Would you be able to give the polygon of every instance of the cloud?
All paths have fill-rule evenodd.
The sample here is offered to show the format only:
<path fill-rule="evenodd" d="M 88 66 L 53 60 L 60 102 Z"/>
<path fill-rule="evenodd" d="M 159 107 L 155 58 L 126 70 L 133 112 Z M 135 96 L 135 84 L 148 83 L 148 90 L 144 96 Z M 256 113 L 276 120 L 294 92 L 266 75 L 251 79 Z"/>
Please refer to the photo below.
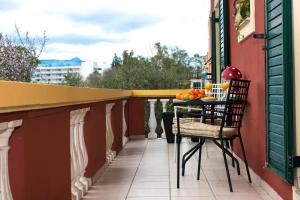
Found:
<path fill-rule="evenodd" d="M 160 18 L 142 14 L 132 14 L 114 10 L 99 10 L 99 11 L 91 13 L 81 14 L 74 14 L 74 13 L 69 15 L 69 18 L 73 21 L 85 24 L 89 24 L 101 26 L 105 31 L 112 32 L 127 32 L 138 29 L 146 27 L 156 23 L 160 20 L 158 19 Z"/>
<path fill-rule="evenodd" d="M 60 43 L 78 45 L 89 45 L 97 43 L 105 42 L 110 43 L 121 43 L 125 41 L 120 39 L 104 38 L 100 37 L 83 35 L 75 34 L 67 34 L 65 35 L 59 35 L 51 37 L 50 36 L 47 40 L 47 43 Z"/>

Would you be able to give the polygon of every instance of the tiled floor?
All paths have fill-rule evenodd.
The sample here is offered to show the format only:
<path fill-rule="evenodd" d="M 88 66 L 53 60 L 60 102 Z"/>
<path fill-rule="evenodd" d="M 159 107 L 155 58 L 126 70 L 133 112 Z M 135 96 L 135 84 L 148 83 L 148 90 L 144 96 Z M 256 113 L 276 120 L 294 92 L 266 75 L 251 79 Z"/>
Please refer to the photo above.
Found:
<path fill-rule="evenodd" d="M 233 193 L 229 192 L 223 159 L 221 152 L 216 148 L 214 144 L 207 143 L 208 158 L 204 147 L 200 181 L 196 181 L 197 163 L 197 156 L 195 155 L 188 163 L 186 169 L 186 175 L 181 178 L 181 189 L 176 189 L 176 164 L 174 161 L 174 156 L 173 145 L 167 145 L 166 140 L 160 139 L 154 140 L 140 140 L 130 141 L 123 150 L 105 171 L 103 175 L 91 189 L 83 200 L 165 200 L 241 200 L 255 200 L 257 199 L 268 200 L 272 199 L 260 188 L 248 183 L 247 179 L 242 176 L 238 176 L 235 169 L 230 167 L 231 176 L 233 183 Z M 188 140 L 184 140 L 182 145 L 183 153 L 192 145 Z"/>

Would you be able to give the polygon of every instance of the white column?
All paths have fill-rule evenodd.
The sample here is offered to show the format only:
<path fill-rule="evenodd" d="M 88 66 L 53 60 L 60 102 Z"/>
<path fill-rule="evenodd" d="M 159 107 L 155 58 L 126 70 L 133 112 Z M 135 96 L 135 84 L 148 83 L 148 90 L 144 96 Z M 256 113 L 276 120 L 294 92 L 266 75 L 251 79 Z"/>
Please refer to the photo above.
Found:
<path fill-rule="evenodd" d="M 112 145 L 114 141 L 114 135 L 111 123 L 111 111 L 115 103 L 109 103 L 111 104 L 106 104 L 106 155 L 107 163 L 109 164 L 115 157 L 116 156 L 116 152 L 112 151 Z"/>
<path fill-rule="evenodd" d="M 125 106 L 127 102 L 127 100 L 123 100 L 122 102 L 123 106 L 123 115 L 122 120 L 123 118 L 122 123 L 122 136 L 123 136 L 122 141 L 123 147 L 128 141 L 128 137 L 125 136 L 126 130 L 127 130 L 127 126 L 125 116 Z"/>
<path fill-rule="evenodd" d="M 155 104 L 157 100 L 155 99 L 149 99 L 148 101 L 150 104 L 150 113 L 148 125 L 149 125 L 150 132 L 148 134 L 148 139 L 153 139 L 157 138 L 157 133 L 155 132 L 157 125 L 157 123 L 155 113 Z"/>
<path fill-rule="evenodd" d="M 71 186 L 72 200 L 81 200 L 79 199 L 83 196 L 82 195 L 80 191 L 75 185 L 77 173 L 77 165 L 78 167 L 77 154 L 75 148 L 75 133 L 77 128 L 75 122 L 77 115 L 75 111 L 71 111 L 70 118 L 70 144 L 71 162 Z"/>
<path fill-rule="evenodd" d="M 21 126 L 22 124 L 22 120 L 17 120 L 13 121 L 0 123 L 0 199 L 3 200 L 13 200 L 12 194 L 11 192 L 9 180 L 8 161 L 9 142 L 9 139 L 13 132 L 15 128 Z"/>
<path fill-rule="evenodd" d="M 88 156 L 85 143 L 84 136 L 84 119 L 86 115 L 86 113 L 91 109 L 89 108 L 84 108 L 86 109 L 82 109 L 81 112 L 79 119 L 78 126 L 79 124 L 79 148 L 80 156 L 82 159 L 80 163 L 80 176 L 79 180 L 84 186 L 84 192 L 85 194 L 88 190 L 89 186 L 91 186 L 91 179 L 84 176 L 86 167 L 87 167 L 88 163 Z"/>
<path fill-rule="evenodd" d="M 166 109 L 166 105 L 169 101 L 169 99 L 160 99 L 160 100 L 162 104 L 163 112 L 166 112 L 167 108 Z M 161 136 L 161 138 L 166 138 L 165 127 L 164 129 L 163 118 L 161 121 L 161 125 L 163 132 Z"/>
<path fill-rule="evenodd" d="M 82 109 L 71 111 L 70 116 L 70 140 L 71 162 L 71 190 L 73 195 L 72 199 L 78 200 L 82 198 L 85 193 L 87 192 L 90 185 L 90 179 L 84 177 L 85 170 L 87 166 L 88 161 L 88 157 L 85 144 L 84 137 L 84 119 L 86 114 L 91 108 Z"/>

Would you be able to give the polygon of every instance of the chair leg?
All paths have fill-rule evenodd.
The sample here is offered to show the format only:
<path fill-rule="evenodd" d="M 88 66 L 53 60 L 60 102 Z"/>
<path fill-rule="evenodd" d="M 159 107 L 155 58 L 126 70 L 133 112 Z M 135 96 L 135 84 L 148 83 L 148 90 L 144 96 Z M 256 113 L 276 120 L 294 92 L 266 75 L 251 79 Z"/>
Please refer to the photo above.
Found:
<path fill-rule="evenodd" d="M 228 156 L 232 158 L 233 162 L 235 162 L 237 167 L 236 170 L 237 168 L 237 174 L 240 175 L 240 171 L 239 162 L 238 161 L 228 149 L 224 148 L 225 152 Z M 218 146 L 218 147 L 222 149 L 222 145 L 215 140 L 212 141 Z"/>
<path fill-rule="evenodd" d="M 245 151 L 242 139 L 242 137 L 239 131 L 239 136 L 238 136 L 239 138 L 242 151 L 243 155 L 246 168 L 248 179 L 250 184 L 252 182 L 251 179 L 250 173 L 247 160 Z"/>
<path fill-rule="evenodd" d="M 187 161 L 197 152 L 200 147 L 200 143 L 199 143 L 196 145 L 183 155 L 182 160 L 182 176 L 186 175 L 185 174 L 185 166 Z"/>
<path fill-rule="evenodd" d="M 229 186 L 230 192 L 233 192 L 231 180 L 228 166 L 226 155 L 225 150 L 225 146 L 224 142 L 222 138 L 220 138 L 222 150 L 224 160 L 226 172 Z"/>
<path fill-rule="evenodd" d="M 205 139 L 201 139 L 200 144 L 199 153 L 198 164 L 197 179 L 198 180 L 200 180 L 200 171 L 201 167 L 200 169 L 201 165 L 201 161 L 202 147 L 205 141 Z"/>
<path fill-rule="evenodd" d="M 231 154 L 232 152 L 232 140 L 228 141 L 227 139 L 226 143 L 227 141 L 228 149 L 230 149 L 231 150 Z M 232 160 L 232 165 L 235 169 L 235 163 L 233 157 Z"/>
<path fill-rule="evenodd" d="M 181 187 L 180 186 L 180 143 L 179 141 L 181 137 L 182 136 L 178 135 L 178 141 L 176 141 L 177 143 L 177 188 Z"/>

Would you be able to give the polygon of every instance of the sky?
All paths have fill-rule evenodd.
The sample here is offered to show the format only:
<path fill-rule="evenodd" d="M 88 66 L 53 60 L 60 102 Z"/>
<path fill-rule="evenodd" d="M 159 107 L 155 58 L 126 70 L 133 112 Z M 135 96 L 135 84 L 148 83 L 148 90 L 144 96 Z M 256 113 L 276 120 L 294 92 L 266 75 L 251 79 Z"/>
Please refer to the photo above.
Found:
<path fill-rule="evenodd" d="M 119 55 L 125 50 L 133 50 L 136 55 L 149 56 L 155 54 L 153 46 L 157 42 L 172 47 L 178 46 L 179 48 L 184 49 L 191 55 L 198 53 L 205 56 L 208 48 L 208 32 L 209 0 L 95 0 L 0 0 L 0 32 L 11 35 L 15 32 L 15 23 L 20 29 L 21 33 L 25 33 L 28 31 L 31 37 L 38 38 L 42 36 L 44 31 L 46 31 L 47 41 L 45 48 L 39 59 L 70 59 L 74 57 L 79 57 L 83 60 L 96 61 L 100 63 L 106 62 L 110 64 L 115 53 Z"/>

